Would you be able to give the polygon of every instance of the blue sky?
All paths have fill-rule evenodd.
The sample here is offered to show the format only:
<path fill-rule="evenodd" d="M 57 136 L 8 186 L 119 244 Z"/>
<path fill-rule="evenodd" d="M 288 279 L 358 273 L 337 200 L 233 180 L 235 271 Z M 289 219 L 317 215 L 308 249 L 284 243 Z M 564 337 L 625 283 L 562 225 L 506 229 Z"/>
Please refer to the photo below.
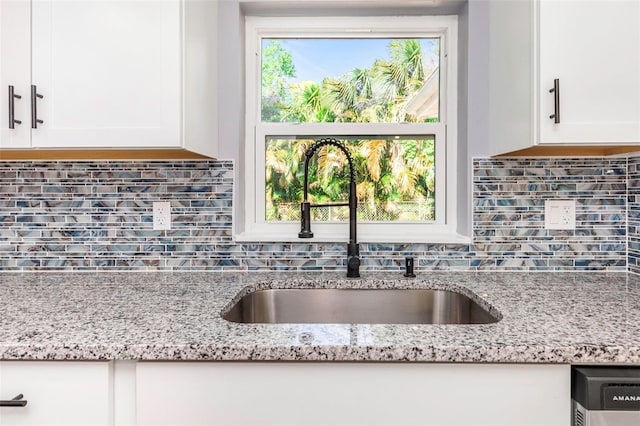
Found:
<path fill-rule="evenodd" d="M 296 77 L 290 80 L 290 83 L 310 80 L 320 82 L 326 77 L 337 77 L 355 68 L 371 68 L 376 58 L 388 58 L 388 49 L 389 39 L 278 39 L 282 46 L 291 54 L 296 70 Z M 433 51 L 436 44 L 433 40 L 422 39 L 423 54 Z M 264 39 L 263 43 L 269 41 Z"/>

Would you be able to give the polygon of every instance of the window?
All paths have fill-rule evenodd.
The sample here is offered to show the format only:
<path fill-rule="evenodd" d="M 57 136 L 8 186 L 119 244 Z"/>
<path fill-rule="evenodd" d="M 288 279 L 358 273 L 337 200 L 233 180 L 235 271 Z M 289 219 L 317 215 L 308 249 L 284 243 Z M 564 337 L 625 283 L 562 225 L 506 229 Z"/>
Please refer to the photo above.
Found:
<path fill-rule="evenodd" d="M 237 239 L 241 241 L 296 241 L 299 227 L 305 149 L 317 139 L 331 137 L 344 142 L 353 157 L 357 177 L 359 242 L 463 242 L 455 233 L 456 147 L 456 18 L 448 16 L 428 17 L 332 18 L 268 18 L 246 17 L 246 59 L 245 230 Z M 348 195 L 348 173 L 345 158 L 331 147 L 323 147 L 312 159 L 310 166 L 310 202 L 345 202 Z M 315 241 L 345 241 L 348 237 L 348 210 L 344 207 L 312 209 Z"/>

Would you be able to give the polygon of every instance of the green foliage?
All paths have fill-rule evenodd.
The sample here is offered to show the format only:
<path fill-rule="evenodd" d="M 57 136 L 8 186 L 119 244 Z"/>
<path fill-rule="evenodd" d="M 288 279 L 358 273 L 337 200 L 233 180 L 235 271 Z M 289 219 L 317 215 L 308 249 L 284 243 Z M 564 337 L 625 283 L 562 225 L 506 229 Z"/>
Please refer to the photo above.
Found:
<path fill-rule="evenodd" d="M 272 40 L 263 48 L 262 107 L 262 122 L 410 122 L 416 120 L 404 113 L 405 103 L 424 85 L 425 73 L 419 40 L 392 40 L 389 44 L 389 59 L 377 59 L 370 69 L 354 69 L 338 78 L 325 78 L 322 83 L 308 82 L 287 85 L 287 79 L 295 75 L 295 67 L 288 52 L 276 41 Z M 344 141 L 352 153 L 357 175 L 357 193 L 360 205 L 359 213 L 360 219 L 390 220 L 433 220 L 435 203 L 434 139 L 426 137 L 421 139 L 363 138 Z M 266 220 L 299 220 L 298 204 L 302 198 L 303 162 L 304 152 L 313 140 L 268 139 L 266 154 Z M 322 149 L 310 163 L 309 192 L 311 201 L 319 203 L 341 201 L 348 199 L 348 179 L 345 157 L 331 146 Z M 337 219 L 347 219 L 348 213 L 346 208 L 337 212 Z M 414 205 L 425 206 L 421 214 L 414 212 Z M 437 118 L 425 120 L 438 122 Z"/>
<path fill-rule="evenodd" d="M 280 111 L 288 105 L 290 101 L 288 98 L 288 78 L 295 77 L 296 73 L 291 54 L 285 50 L 277 40 L 270 40 L 262 49 L 261 79 L 262 107 L 262 121 L 279 121 L 280 115 Z"/>
<path fill-rule="evenodd" d="M 433 220 L 434 198 L 434 142 L 433 138 L 402 140 L 370 138 L 343 140 L 351 152 L 357 177 L 357 194 L 360 205 L 369 209 L 359 209 L 360 219 L 372 219 L 372 215 L 378 220 Z M 268 139 L 266 154 L 266 182 L 267 220 L 297 220 L 299 216 L 298 202 L 302 199 L 304 152 L 314 141 L 308 140 L 284 139 Z M 309 201 L 320 203 L 344 201 L 349 197 L 348 170 L 345 157 L 335 147 L 323 147 L 312 159 L 309 166 Z M 400 206 L 407 205 L 412 209 L 411 203 L 420 203 L 427 206 L 420 217 L 413 217 Z M 345 219 L 349 216 L 346 208 L 340 210 L 338 218 Z"/>
<path fill-rule="evenodd" d="M 327 77 L 321 83 L 311 82 L 288 83 L 288 79 L 295 76 L 295 68 L 291 56 L 277 40 L 268 40 L 262 51 L 262 122 L 271 122 L 416 122 L 415 118 L 404 113 L 404 104 L 423 86 L 427 73 L 424 64 L 420 41 L 411 39 L 389 41 L 389 59 L 376 59 L 370 68 L 356 68 L 338 77 Z"/>

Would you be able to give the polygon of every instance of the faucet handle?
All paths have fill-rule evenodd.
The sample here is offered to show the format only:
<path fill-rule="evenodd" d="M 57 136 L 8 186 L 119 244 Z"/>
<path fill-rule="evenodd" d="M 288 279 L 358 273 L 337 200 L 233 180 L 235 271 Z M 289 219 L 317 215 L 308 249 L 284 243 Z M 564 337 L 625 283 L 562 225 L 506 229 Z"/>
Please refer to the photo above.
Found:
<path fill-rule="evenodd" d="M 414 272 L 414 258 L 412 257 L 407 257 L 405 260 L 405 272 L 404 276 L 407 277 L 416 277 L 415 273 Z"/>

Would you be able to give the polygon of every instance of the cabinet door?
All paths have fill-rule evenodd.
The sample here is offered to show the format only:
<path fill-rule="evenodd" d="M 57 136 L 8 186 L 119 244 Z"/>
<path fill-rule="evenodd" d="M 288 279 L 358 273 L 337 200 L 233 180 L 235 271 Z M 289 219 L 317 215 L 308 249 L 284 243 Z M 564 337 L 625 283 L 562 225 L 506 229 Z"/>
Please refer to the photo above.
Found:
<path fill-rule="evenodd" d="M 0 407 L 0 426 L 45 426 L 79 426 L 110 425 L 112 418 L 112 393 L 111 364 L 107 362 L 60 362 L 38 361 L 2 361 L 0 365 L 0 400 L 10 400 L 21 393 L 28 404 L 24 407 Z"/>
<path fill-rule="evenodd" d="M 0 148 L 22 148 L 30 146 L 30 55 L 31 51 L 30 26 L 30 2 L 22 0 L 1 0 L 0 5 Z M 22 123 L 14 122 L 13 128 L 10 128 L 9 117 L 9 107 L 10 103 L 14 109 L 14 119 Z M 14 94 L 21 97 L 9 99 L 9 86 L 13 86 Z"/>
<path fill-rule="evenodd" d="M 566 365 L 528 365 L 384 363 L 326 363 L 230 362 L 208 363 L 159 362 L 136 364 L 137 426 L 185 425 L 310 426 L 399 426 L 403 425 L 430 426 L 479 425 L 490 426 L 566 426 L 570 420 L 570 367 Z"/>
<path fill-rule="evenodd" d="M 181 143 L 180 131 L 181 113 L 180 90 L 181 49 L 180 0 L 153 0 L 145 1 L 125 0 L 32 0 L 32 83 L 43 97 L 37 100 L 37 117 L 44 122 L 31 132 L 33 147 L 49 148 L 64 147 L 179 147 Z"/>
<path fill-rule="evenodd" d="M 640 0 L 606 0 L 584 1 L 540 0 L 538 17 L 539 45 L 539 138 L 541 143 L 640 143 Z M 549 116 L 554 114 L 554 94 L 548 92 L 554 86 L 554 79 L 559 79 L 560 123 L 556 124 Z"/>

